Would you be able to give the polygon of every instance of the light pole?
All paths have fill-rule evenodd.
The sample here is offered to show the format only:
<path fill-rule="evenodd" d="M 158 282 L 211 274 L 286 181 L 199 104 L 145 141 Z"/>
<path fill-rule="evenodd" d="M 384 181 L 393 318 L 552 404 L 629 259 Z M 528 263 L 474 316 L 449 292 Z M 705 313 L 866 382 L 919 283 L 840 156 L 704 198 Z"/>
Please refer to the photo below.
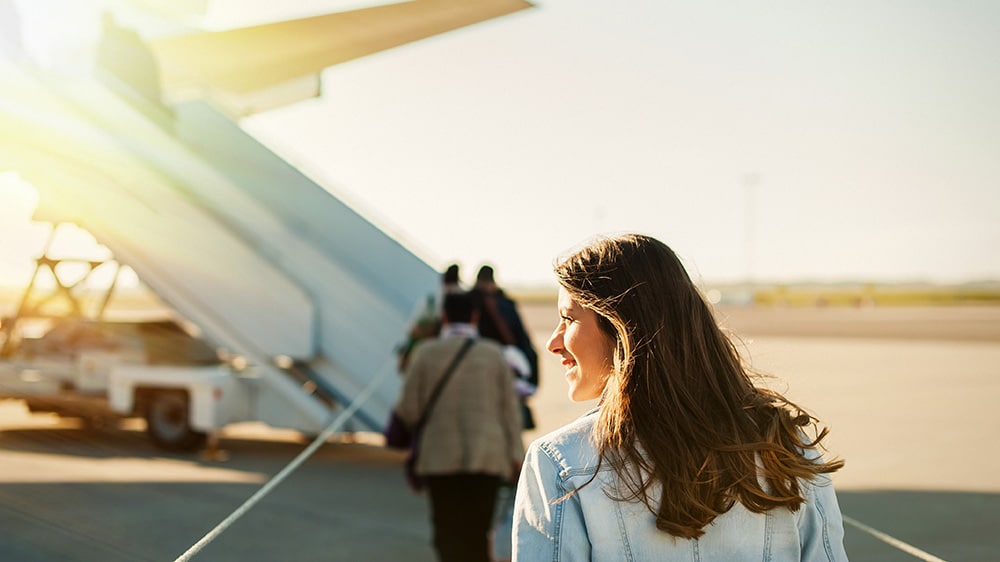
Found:
<path fill-rule="evenodd" d="M 755 275 L 754 267 L 755 251 L 755 218 L 756 193 L 760 180 L 760 175 L 756 173 L 750 173 L 745 175 L 743 179 L 745 203 L 744 231 L 745 286 L 746 285 L 747 304 L 753 304 Z"/>

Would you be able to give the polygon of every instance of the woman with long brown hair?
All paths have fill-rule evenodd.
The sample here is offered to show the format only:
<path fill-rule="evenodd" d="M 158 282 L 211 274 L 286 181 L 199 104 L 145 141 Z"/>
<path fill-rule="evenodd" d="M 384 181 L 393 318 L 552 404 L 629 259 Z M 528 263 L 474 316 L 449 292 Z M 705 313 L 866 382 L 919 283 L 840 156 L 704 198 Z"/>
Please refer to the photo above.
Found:
<path fill-rule="evenodd" d="M 599 406 L 580 419 L 535 441 L 528 450 L 519 482 L 515 509 L 514 558 L 521 561 L 584 560 L 846 560 L 841 513 L 828 475 L 843 466 L 842 460 L 824 461 L 817 448 L 827 432 L 816 419 L 778 393 L 756 385 L 733 343 L 718 326 L 711 310 L 671 249 L 652 237 L 632 234 L 594 241 L 557 264 L 560 320 L 547 345 L 549 351 L 561 357 L 573 401 L 599 400 Z"/>

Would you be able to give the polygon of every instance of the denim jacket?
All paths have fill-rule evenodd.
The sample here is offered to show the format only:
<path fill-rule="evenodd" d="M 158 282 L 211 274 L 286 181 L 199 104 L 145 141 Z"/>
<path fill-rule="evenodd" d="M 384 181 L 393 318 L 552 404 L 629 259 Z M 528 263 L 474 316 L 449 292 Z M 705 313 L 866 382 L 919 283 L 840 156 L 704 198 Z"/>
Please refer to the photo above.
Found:
<path fill-rule="evenodd" d="M 513 558 L 515 562 L 624 561 L 668 560 L 705 561 L 757 560 L 764 561 L 846 561 L 842 518 L 833 487 L 825 476 L 803 484 L 806 500 L 795 512 L 780 507 L 761 514 L 750 512 L 738 502 L 703 529 L 706 533 L 697 540 L 677 538 L 657 529 L 654 517 L 643 502 L 612 501 L 602 490 L 615 482 L 615 472 L 604 462 L 595 480 L 564 501 L 555 501 L 588 481 L 597 468 L 598 452 L 591 438 L 597 410 L 535 441 L 528 449 L 517 487 L 513 528 Z"/>

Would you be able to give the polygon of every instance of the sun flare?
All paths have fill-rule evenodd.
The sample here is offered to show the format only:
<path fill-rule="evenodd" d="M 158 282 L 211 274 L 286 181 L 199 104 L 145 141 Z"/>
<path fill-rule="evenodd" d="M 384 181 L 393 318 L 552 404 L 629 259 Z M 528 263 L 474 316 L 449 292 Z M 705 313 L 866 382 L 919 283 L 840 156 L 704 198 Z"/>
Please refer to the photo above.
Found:
<path fill-rule="evenodd" d="M 55 224 L 33 221 L 32 216 L 38 206 L 39 195 L 36 189 L 14 171 L 0 172 L 0 287 L 23 287 L 28 283 L 35 268 L 35 260 L 44 254 L 56 259 L 76 259 L 104 261 L 112 258 L 110 251 L 85 230 L 69 223 Z M 103 284 L 110 282 L 111 274 L 102 272 L 92 278 L 92 283 Z M 42 285 L 51 285 L 52 281 L 41 275 L 36 281 Z M 73 269 L 69 263 L 62 269 Z"/>

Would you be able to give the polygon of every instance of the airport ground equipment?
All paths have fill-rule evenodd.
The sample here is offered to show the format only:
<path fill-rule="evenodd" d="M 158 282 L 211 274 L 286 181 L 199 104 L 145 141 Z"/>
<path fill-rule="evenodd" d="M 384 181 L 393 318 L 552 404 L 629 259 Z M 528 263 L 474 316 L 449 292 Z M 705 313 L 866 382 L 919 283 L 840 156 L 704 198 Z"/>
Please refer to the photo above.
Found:
<path fill-rule="evenodd" d="M 47 337 L 30 339 L 18 328 L 37 312 L 29 285 L 19 312 L 3 323 L 0 395 L 25 399 L 32 408 L 66 412 L 145 416 L 151 438 L 160 446 L 177 449 L 197 448 L 207 434 L 239 421 L 257 421 L 315 434 L 374 377 L 395 367 L 395 351 L 416 306 L 437 290 L 439 274 L 427 263 L 239 127 L 240 116 L 319 95 L 319 73 L 325 66 L 528 7 L 521 1 L 418 0 L 399 4 L 274 24 L 279 35 L 264 33 L 266 27 L 149 39 L 107 17 L 92 71 L 67 73 L 0 56 L 0 170 L 14 170 L 40 193 L 36 220 L 79 224 L 112 252 L 114 263 L 127 265 L 176 315 L 153 323 L 113 323 L 102 317 L 108 296 L 95 313 L 73 304 L 73 285 L 58 279 L 56 258 L 43 253 L 36 271 L 52 269 L 60 295 L 69 299 L 70 318 L 49 321 Z M 399 376 L 388 379 L 351 419 L 352 430 L 380 430 L 398 393 Z M 255 60 L 232 49 L 241 44 L 257 54 L 277 37 L 306 44 L 288 51 L 286 60 Z M 332 48 L 323 27 L 343 30 L 351 18 L 371 24 Z M 211 71 L 227 48 L 232 56 L 229 72 Z"/>

